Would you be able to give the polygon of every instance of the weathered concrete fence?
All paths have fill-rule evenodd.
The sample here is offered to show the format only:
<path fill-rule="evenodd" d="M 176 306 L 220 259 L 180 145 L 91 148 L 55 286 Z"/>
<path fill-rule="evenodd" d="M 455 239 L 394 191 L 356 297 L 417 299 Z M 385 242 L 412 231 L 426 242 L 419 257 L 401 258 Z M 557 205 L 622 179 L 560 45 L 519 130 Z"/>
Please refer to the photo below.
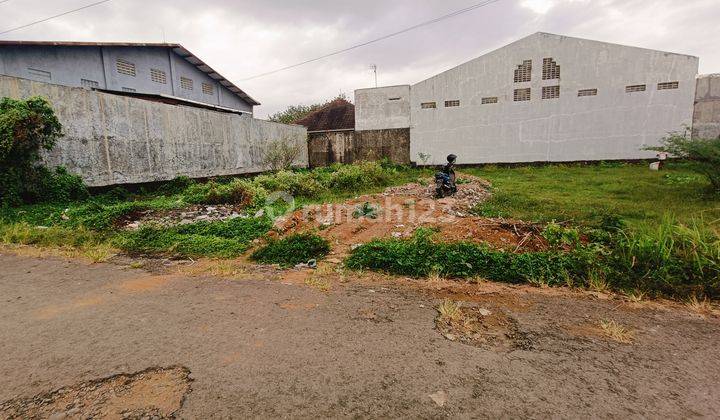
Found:
<path fill-rule="evenodd" d="M 296 164 L 305 168 L 309 162 L 305 146 L 307 133 L 304 127 L 280 124 L 238 115 L 185 106 L 173 105 L 77 88 L 72 88 L 0 75 L 0 97 L 26 98 L 33 96 L 43 96 L 51 102 L 66 134 L 44 158 L 48 166 L 62 165 L 83 178 L 88 185 L 96 186 L 169 180 L 181 175 L 194 178 L 259 172 L 263 170 L 262 161 L 267 143 L 277 139 L 304 145 Z"/>

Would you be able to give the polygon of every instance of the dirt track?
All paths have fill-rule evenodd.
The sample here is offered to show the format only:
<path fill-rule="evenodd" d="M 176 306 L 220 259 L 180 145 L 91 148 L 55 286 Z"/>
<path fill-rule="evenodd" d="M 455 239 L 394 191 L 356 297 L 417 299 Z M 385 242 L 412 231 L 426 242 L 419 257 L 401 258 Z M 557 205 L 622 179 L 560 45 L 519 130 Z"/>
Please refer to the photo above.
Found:
<path fill-rule="evenodd" d="M 246 281 L 161 275 L 109 264 L 92 265 L 57 259 L 37 259 L 0 254 L 0 329 L 3 335 L 0 344 L 0 404 L 0 419 L 29 408 L 27 398 L 123 373 L 131 374 L 155 367 L 181 367 L 190 370 L 190 391 L 183 396 L 168 396 L 166 415 L 176 408 L 181 418 L 281 417 L 551 417 L 715 417 L 720 409 L 720 321 L 716 318 L 704 319 L 681 308 L 665 309 L 652 305 L 639 306 L 575 294 L 483 284 L 473 287 L 476 303 L 511 320 L 517 336 L 523 338 L 502 346 L 473 346 L 447 340 L 435 328 L 437 297 L 400 284 L 372 285 L 350 282 L 323 293 L 307 286 L 259 279 Z M 601 319 L 613 319 L 636 331 L 633 344 L 620 344 L 602 336 L 596 326 Z"/>

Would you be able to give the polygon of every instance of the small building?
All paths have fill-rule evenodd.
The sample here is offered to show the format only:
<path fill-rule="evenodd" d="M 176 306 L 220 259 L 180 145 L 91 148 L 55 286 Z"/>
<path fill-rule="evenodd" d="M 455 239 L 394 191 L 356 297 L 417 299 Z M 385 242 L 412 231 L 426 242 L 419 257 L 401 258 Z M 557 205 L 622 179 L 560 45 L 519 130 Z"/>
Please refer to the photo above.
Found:
<path fill-rule="evenodd" d="M 352 148 L 355 126 L 355 106 L 346 100 L 339 98 L 304 117 L 292 123 L 308 128 L 308 157 L 310 167 L 326 166 L 333 163 L 350 163 L 352 156 Z"/>
<path fill-rule="evenodd" d="M 48 83 L 72 87 L 82 87 L 163 102 L 210 108 L 219 111 L 253 114 L 253 107 L 259 103 L 180 44 L 157 43 L 60 42 L 30 41 L 0 41 L 0 74 Z"/>
<path fill-rule="evenodd" d="M 381 131 L 393 133 L 398 139 L 406 133 L 410 142 L 409 159 L 422 164 L 441 164 L 449 153 L 457 154 L 461 164 L 642 159 L 655 157 L 655 153 L 643 149 L 657 144 L 668 132 L 679 131 L 692 124 L 699 61 L 697 57 L 545 33 L 536 33 L 416 84 L 356 90 L 355 94 L 357 135 Z"/>
<path fill-rule="evenodd" d="M 301 119 L 293 123 L 304 126 L 308 129 L 308 157 L 310 167 L 316 167 L 327 166 L 334 163 L 343 163 L 347 164 L 360 161 L 372 161 L 386 159 L 399 164 L 409 164 L 409 133 L 401 133 L 399 137 L 394 130 L 376 130 L 359 133 L 355 131 L 355 106 L 346 100 L 339 98 L 329 103 Z"/>

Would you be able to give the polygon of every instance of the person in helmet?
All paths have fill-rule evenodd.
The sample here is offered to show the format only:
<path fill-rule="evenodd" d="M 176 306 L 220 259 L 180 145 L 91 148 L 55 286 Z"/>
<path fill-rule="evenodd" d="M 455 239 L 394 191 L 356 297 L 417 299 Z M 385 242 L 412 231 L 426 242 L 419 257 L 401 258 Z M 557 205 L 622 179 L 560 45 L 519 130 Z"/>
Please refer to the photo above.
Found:
<path fill-rule="evenodd" d="M 456 179 L 454 168 L 457 156 L 453 154 L 451 154 L 447 156 L 447 163 L 443 166 L 440 173 L 436 176 L 436 180 L 441 180 L 442 182 L 438 186 L 437 194 L 440 198 L 448 194 L 447 193 L 453 194 L 457 192 Z"/>
<path fill-rule="evenodd" d="M 443 172 L 448 174 L 451 180 L 452 192 L 453 193 L 457 192 L 456 181 L 456 177 L 454 169 L 455 163 L 458 157 L 454 154 L 447 155 L 447 164 L 443 168 Z"/>

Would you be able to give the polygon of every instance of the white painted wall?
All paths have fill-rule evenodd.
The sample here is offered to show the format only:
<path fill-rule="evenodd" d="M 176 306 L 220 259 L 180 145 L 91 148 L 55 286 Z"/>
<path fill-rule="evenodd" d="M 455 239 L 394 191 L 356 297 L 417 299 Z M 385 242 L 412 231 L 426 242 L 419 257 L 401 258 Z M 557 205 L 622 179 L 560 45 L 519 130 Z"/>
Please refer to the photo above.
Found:
<path fill-rule="evenodd" d="M 356 103 L 362 103 L 362 107 L 359 110 L 356 106 L 355 122 L 357 131 L 370 130 L 387 129 L 406 128 L 410 127 L 410 85 L 402 85 L 400 86 L 394 86 L 369 89 L 360 89 L 355 91 L 355 99 Z"/>
<path fill-rule="evenodd" d="M 640 150 L 646 146 L 654 145 L 670 131 L 677 131 L 691 124 L 698 62 L 697 57 L 624 46 L 542 33 L 537 33 L 414 85 L 410 89 L 411 160 L 417 161 L 419 153 L 430 153 L 432 165 L 443 163 L 447 154 L 456 153 L 460 164 L 515 162 L 601 160 L 652 158 L 656 153 Z M 365 104 L 365 99 L 378 96 L 364 90 L 356 98 L 356 112 L 362 115 L 384 115 L 384 111 L 366 111 L 377 107 L 377 103 Z M 550 56 L 561 66 L 561 80 L 542 80 L 542 61 Z M 533 60 L 532 82 L 514 83 L 514 71 L 524 60 Z M 532 100 L 527 102 L 513 102 L 514 88 L 532 88 Z M 542 86 L 559 85 L 561 90 L 559 99 L 541 99 Z M 657 90 L 657 83 L 679 81 L 679 90 Z M 646 83 L 646 92 L 626 93 L 625 86 Z M 598 89 L 598 96 L 578 97 L 578 89 Z M 497 96 L 498 104 L 481 104 L 481 98 Z M 446 100 L 460 100 L 460 107 L 445 108 Z M 421 109 L 422 102 L 437 102 L 437 109 Z M 387 122 L 381 117 L 376 125 L 364 123 L 374 129 Z"/>

